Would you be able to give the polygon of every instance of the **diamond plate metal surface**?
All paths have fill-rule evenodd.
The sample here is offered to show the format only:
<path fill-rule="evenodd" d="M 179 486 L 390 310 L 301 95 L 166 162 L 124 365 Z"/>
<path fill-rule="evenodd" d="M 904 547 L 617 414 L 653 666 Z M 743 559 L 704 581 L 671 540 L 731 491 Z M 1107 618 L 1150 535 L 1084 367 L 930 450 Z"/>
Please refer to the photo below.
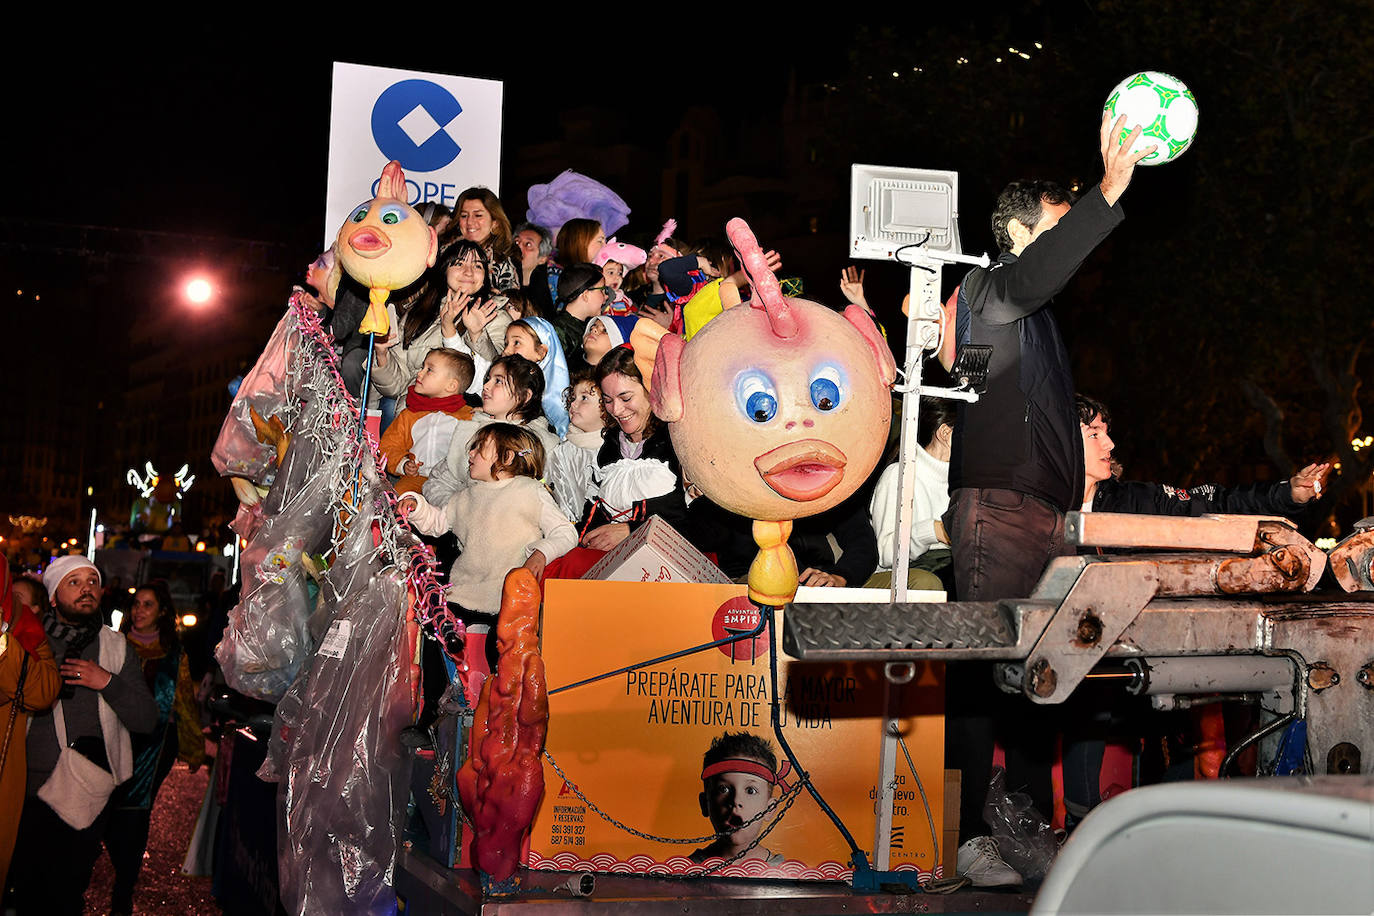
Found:
<path fill-rule="evenodd" d="M 891 659 L 907 652 L 938 652 L 942 654 L 997 657 L 1013 654 L 1018 638 L 1008 610 L 996 603 L 981 602 L 891 604 L 870 603 L 840 604 L 792 604 L 784 615 L 783 647 L 791 656 L 802 659 Z"/>

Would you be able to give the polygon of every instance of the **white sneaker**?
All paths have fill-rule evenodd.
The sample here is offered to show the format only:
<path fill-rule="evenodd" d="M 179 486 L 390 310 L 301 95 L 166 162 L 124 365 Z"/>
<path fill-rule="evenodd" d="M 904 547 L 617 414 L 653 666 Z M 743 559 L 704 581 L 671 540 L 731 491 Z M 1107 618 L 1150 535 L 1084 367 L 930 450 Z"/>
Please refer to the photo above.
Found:
<path fill-rule="evenodd" d="M 1022 876 L 1003 860 L 999 852 L 996 840 L 989 836 L 972 838 L 960 847 L 957 854 L 957 873 L 969 878 L 974 887 L 1020 886 L 1023 881 Z"/>

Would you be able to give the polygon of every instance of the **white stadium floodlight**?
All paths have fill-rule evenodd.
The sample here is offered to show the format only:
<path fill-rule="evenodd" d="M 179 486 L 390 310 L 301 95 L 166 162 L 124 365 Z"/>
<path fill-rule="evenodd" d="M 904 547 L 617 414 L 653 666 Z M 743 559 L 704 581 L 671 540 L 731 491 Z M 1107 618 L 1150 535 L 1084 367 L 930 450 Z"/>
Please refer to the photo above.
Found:
<path fill-rule="evenodd" d="M 899 253 L 903 248 L 922 248 L 926 253 L 946 255 L 939 260 L 987 263 L 984 259 L 963 259 L 958 226 L 958 173 L 953 171 L 854 164 L 852 168 L 850 242 L 850 256 L 857 259 L 903 260 Z"/>

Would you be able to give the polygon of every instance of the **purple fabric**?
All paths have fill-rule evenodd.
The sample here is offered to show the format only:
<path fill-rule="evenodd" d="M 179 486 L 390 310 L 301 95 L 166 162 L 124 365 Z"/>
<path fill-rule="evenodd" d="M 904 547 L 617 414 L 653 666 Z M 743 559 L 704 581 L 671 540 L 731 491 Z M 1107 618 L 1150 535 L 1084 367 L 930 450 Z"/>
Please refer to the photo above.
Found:
<path fill-rule="evenodd" d="M 605 234 L 609 236 L 628 223 L 630 209 L 623 199 L 608 187 L 586 176 L 571 170 L 566 170 L 549 183 L 530 186 L 527 196 L 529 207 L 526 214 L 528 220 L 549 230 L 555 236 L 564 223 L 573 218 L 589 218 L 599 221 Z"/>

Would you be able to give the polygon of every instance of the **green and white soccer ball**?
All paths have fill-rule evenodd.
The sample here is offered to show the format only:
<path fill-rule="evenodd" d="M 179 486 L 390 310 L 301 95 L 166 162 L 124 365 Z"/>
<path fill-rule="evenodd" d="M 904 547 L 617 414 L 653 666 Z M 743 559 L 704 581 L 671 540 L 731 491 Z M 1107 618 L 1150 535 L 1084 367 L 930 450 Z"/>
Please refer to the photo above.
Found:
<path fill-rule="evenodd" d="M 1103 108 L 1113 122 L 1121 115 L 1126 115 L 1126 120 L 1118 142 L 1123 142 L 1136 125 L 1142 126 L 1142 133 L 1133 147 L 1133 151 L 1155 144 L 1157 149 L 1140 161 L 1139 165 L 1157 165 L 1172 161 L 1182 154 L 1191 144 L 1196 134 L 1198 122 L 1198 107 L 1195 97 L 1184 83 L 1171 75 L 1154 71 L 1144 71 L 1125 79 L 1112 90 Z"/>

